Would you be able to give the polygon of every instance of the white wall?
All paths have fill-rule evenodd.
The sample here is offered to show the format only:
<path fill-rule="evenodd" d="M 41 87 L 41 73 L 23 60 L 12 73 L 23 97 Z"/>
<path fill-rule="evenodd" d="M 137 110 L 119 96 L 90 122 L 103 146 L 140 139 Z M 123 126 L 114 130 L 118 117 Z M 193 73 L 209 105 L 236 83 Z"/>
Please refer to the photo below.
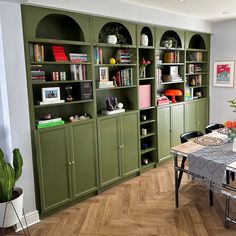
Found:
<path fill-rule="evenodd" d="M 215 32 L 212 36 L 211 51 L 211 91 L 210 114 L 210 122 L 217 122 L 224 123 L 226 120 L 231 119 L 236 120 L 236 113 L 232 112 L 232 107 L 231 109 L 226 101 L 236 98 L 236 81 L 234 77 L 234 88 L 214 87 L 212 85 L 213 71 L 212 73 L 213 67 L 213 61 L 236 60 L 236 20 L 230 20 L 232 21 L 227 21 L 215 24 Z M 234 76 L 236 76 L 236 72 Z"/>
<path fill-rule="evenodd" d="M 140 22 L 144 22 L 155 25 L 172 27 L 186 29 L 196 31 L 211 33 L 213 29 L 213 24 L 207 21 L 202 20 L 194 18 L 162 11 L 157 9 L 140 6 L 118 0 L 114 1 L 110 0 L 86 0 L 88 1 L 80 0 L 56 0 L 58 1 L 50 0 L 28 0 L 27 2 L 33 4 L 58 8 L 85 13 L 96 15 L 109 17 L 126 19 L 131 21 Z"/>
<path fill-rule="evenodd" d="M 0 71 L 1 75 L 0 92 L 0 111 L 2 111 L 0 118 L 4 120 L 0 122 L 1 129 L 6 130 L 4 136 L 8 138 L 3 142 L 1 140 L 1 145 L 9 148 L 10 153 L 13 148 L 18 147 L 21 151 L 24 160 L 23 173 L 16 185 L 22 187 L 24 190 L 24 205 L 26 213 L 31 214 L 36 211 L 35 198 L 35 192 L 33 176 L 32 153 L 31 144 L 28 103 L 26 78 L 22 28 L 20 4 L 0 2 L 0 15 L 2 43 L 0 39 L 0 56 L 5 55 L 0 61 Z"/>

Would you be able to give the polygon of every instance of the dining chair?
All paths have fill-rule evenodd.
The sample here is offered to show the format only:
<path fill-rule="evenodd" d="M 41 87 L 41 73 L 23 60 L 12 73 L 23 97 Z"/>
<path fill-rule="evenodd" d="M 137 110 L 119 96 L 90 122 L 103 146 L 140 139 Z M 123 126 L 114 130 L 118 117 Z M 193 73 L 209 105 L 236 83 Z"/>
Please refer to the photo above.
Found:
<path fill-rule="evenodd" d="M 181 143 L 183 143 L 187 142 L 192 139 L 198 137 L 202 136 L 205 134 L 201 131 L 189 131 L 185 132 L 180 135 L 180 139 Z M 211 190 L 209 190 L 209 198 L 210 204 L 212 207 L 213 203 L 213 191 Z M 186 160 L 187 158 L 183 156 L 181 165 L 181 169 L 183 169 L 185 165 Z M 179 176 L 178 188 L 179 188 L 181 181 L 183 173 L 184 172 L 180 171 Z"/>
<path fill-rule="evenodd" d="M 191 139 L 205 135 L 204 134 L 204 133 L 200 131 L 189 131 L 185 132 L 180 135 L 180 139 L 181 143 L 183 143 L 187 142 Z"/>
<path fill-rule="evenodd" d="M 222 128 L 226 127 L 222 124 L 217 123 L 213 123 L 208 125 L 205 127 L 205 130 L 206 134 L 210 133 L 214 130 L 221 128 Z"/>
<path fill-rule="evenodd" d="M 236 188 L 236 181 L 232 181 L 231 183 L 226 186 L 228 187 L 223 187 L 222 192 L 222 193 L 226 195 L 226 204 L 225 208 L 224 223 L 225 228 L 228 228 L 229 226 L 229 222 L 234 223 L 236 223 L 236 219 L 233 219 L 230 215 L 230 202 L 231 198 L 234 199 L 236 199 L 236 192 L 230 189 L 232 186 L 232 188 Z"/>
<path fill-rule="evenodd" d="M 180 139 L 181 143 L 183 143 L 187 142 L 191 139 L 205 135 L 204 134 L 204 133 L 200 131 L 189 131 L 185 132 L 180 135 Z M 181 164 L 181 169 L 183 169 L 185 165 L 186 159 L 187 158 L 183 156 Z M 182 178 L 183 173 L 184 172 L 180 171 L 179 176 L 178 188 L 179 188 Z"/>

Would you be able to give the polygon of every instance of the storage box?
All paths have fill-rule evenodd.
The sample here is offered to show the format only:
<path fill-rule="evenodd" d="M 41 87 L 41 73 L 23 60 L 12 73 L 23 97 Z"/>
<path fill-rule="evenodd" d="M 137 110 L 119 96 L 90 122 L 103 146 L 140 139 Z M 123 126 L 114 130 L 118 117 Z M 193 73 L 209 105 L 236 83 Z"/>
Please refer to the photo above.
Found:
<path fill-rule="evenodd" d="M 139 88 L 139 108 L 146 108 L 151 106 L 151 85 L 147 84 L 149 85 L 140 85 Z"/>

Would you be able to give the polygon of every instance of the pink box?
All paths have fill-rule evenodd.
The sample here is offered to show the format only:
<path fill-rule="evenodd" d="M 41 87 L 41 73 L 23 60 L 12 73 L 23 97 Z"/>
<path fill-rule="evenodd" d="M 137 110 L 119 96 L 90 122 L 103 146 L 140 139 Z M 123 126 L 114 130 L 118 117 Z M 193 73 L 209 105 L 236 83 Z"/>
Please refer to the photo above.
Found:
<path fill-rule="evenodd" d="M 140 85 L 139 88 L 139 108 L 146 108 L 151 106 L 151 85 L 149 84 L 147 85 Z"/>

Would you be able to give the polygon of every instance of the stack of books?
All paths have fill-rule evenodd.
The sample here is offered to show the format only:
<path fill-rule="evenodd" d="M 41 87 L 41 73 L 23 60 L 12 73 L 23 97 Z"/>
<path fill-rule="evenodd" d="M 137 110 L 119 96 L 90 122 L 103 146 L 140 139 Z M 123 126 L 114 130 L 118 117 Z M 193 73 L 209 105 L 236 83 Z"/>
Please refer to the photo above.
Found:
<path fill-rule="evenodd" d="M 37 120 L 37 122 L 36 126 L 38 129 L 43 128 L 51 127 L 59 125 L 63 125 L 65 122 L 61 119 L 63 118 L 53 118 L 51 119 Z"/>
<path fill-rule="evenodd" d="M 31 79 L 34 80 L 41 81 L 45 81 L 45 71 L 41 70 L 42 65 L 32 65 L 30 66 L 31 68 Z"/>
<path fill-rule="evenodd" d="M 65 53 L 64 47 L 62 46 L 52 46 L 52 50 L 55 61 L 67 61 L 67 57 Z"/>
<path fill-rule="evenodd" d="M 121 49 L 117 51 L 116 57 L 116 61 L 120 63 L 125 64 L 131 63 L 131 57 L 130 53 L 128 49 Z"/>
<path fill-rule="evenodd" d="M 85 54 L 81 53 L 69 53 L 70 61 L 73 62 L 87 62 L 88 60 L 87 54 L 83 53 Z"/>

